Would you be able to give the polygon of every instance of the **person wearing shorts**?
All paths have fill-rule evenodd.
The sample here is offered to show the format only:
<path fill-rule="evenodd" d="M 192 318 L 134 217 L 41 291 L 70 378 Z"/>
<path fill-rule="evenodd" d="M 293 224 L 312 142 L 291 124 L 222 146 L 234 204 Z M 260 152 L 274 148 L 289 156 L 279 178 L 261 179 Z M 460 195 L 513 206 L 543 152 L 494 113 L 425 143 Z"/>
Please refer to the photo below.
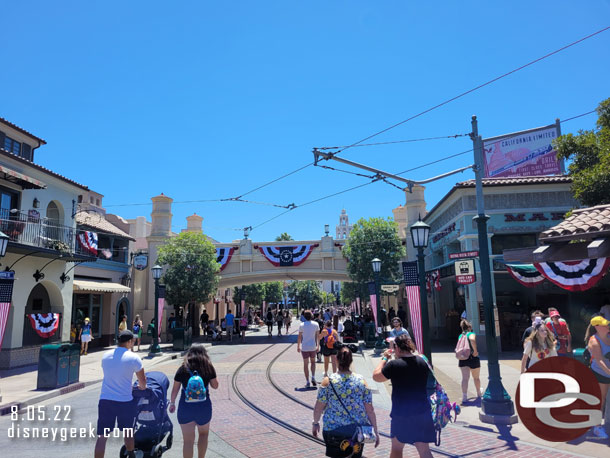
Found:
<path fill-rule="evenodd" d="M 243 313 L 240 319 L 240 330 L 242 341 L 243 342 L 247 341 L 246 340 L 246 333 L 248 326 L 248 318 L 246 313 Z"/>
<path fill-rule="evenodd" d="M 306 380 L 305 388 L 310 388 L 311 384 L 315 387 L 317 383 L 315 379 L 316 355 L 319 347 L 319 327 L 317 323 L 312 321 L 312 311 L 306 310 L 303 315 L 306 321 L 299 326 L 299 332 L 297 342 L 297 352 L 301 353 L 303 360 L 303 367 Z M 309 372 L 310 367 L 311 369 L 311 383 L 310 385 Z"/>
<path fill-rule="evenodd" d="M 470 376 L 472 376 L 477 394 L 477 402 L 481 397 L 481 392 L 480 369 L 481 365 L 476 340 L 476 335 L 472 331 L 473 329 L 471 323 L 465 319 L 462 319 L 460 325 L 462 332 L 460 339 L 464 338 L 467 339 L 470 349 L 470 356 L 465 360 L 459 360 L 458 365 L 462 374 L 462 379 L 461 383 L 462 391 L 462 403 L 468 402 L 468 388 Z"/>
<path fill-rule="evenodd" d="M 121 430 L 128 428 L 134 428 L 137 411 L 132 392 L 132 387 L 133 374 L 137 376 L 138 388 L 142 390 L 146 389 L 146 377 L 140 357 L 131 351 L 134 343 L 134 334 L 127 329 L 119 334 L 117 348 L 106 352 L 102 358 L 103 381 L 98 405 L 97 438 L 94 454 L 95 458 L 103 458 L 105 454 L 106 441 L 116 426 Z M 129 458 L 135 458 L 134 450 L 135 444 L 133 435 L 125 434 L 124 439 L 125 445 Z"/>
<path fill-rule="evenodd" d="M 228 312 L 225 317 L 225 321 L 226 331 L 228 339 L 232 342 L 232 339 L 234 327 L 235 323 L 234 324 L 235 318 L 233 314 L 232 314 L 231 310 L 228 310 Z"/>

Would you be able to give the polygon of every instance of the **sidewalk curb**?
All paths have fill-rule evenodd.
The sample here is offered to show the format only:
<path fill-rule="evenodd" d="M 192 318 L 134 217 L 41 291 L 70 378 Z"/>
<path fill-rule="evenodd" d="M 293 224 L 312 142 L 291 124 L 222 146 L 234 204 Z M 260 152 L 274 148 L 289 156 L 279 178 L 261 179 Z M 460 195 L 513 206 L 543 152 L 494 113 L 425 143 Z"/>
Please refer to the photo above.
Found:
<path fill-rule="evenodd" d="M 37 404 L 43 401 L 64 395 L 102 382 L 102 378 L 92 380 L 85 382 L 79 382 L 60 388 L 37 395 L 23 401 L 17 401 L 5 404 L 0 406 L 0 417 L 9 415 L 13 406 L 17 406 L 17 410 L 20 411 L 29 406 Z M 153 367 L 159 364 L 173 359 L 177 359 L 182 352 L 177 352 L 168 354 L 156 359 L 152 358 L 150 366 Z"/>

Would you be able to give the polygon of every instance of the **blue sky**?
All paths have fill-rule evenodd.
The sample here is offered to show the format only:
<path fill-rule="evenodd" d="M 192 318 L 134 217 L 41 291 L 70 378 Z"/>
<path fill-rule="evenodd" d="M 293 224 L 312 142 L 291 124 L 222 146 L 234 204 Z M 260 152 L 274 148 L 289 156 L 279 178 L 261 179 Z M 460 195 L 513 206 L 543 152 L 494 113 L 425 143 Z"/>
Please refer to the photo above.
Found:
<path fill-rule="evenodd" d="M 36 161 L 103 194 L 107 211 L 129 218 L 151 213 L 150 203 L 150 197 L 162 192 L 179 202 L 234 197 L 313 160 L 311 148 L 350 144 L 610 24 L 610 1 L 536 1 L 491 2 L 337 1 L 82 1 L 21 1 L 2 2 L 3 32 L 0 115 L 49 142 L 36 152 Z M 376 138 L 378 142 L 468 133 L 472 113 L 478 115 L 480 134 L 487 137 L 553 123 L 591 110 L 610 95 L 610 30 Z M 284 231 L 301 240 L 321 237 L 324 224 L 337 225 L 340 211 L 344 207 L 353 221 L 361 217 L 392 216 L 391 209 L 404 202 L 404 193 L 386 184 L 378 183 L 295 210 L 257 228 L 259 224 L 282 212 L 280 208 L 232 202 L 176 203 L 173 207 L 173 229 L 179 232 L 192 212 L 204 216 L 204 231 L 217 240 L 230 241 L 243 235 L 235 229 L 254 225 L 253 240 L 269 240 Z M 344 156 L 394 173 L 471 148 L 468 137 L 453 139 L 348 149 Z M 365 182 L 366 178 L 310 167 L 244 198 L 283 205 L 303 203 Z M 420 180 L 472 163 L 468 154 L 414 172 L 407 177 Z M 429 209 L 457 182 L 471 177 L 466 173 L 427 185 L 426 197 Z M 597 117 L 590 115 L 561 125 L 563 133 L 592 128 Z"/>

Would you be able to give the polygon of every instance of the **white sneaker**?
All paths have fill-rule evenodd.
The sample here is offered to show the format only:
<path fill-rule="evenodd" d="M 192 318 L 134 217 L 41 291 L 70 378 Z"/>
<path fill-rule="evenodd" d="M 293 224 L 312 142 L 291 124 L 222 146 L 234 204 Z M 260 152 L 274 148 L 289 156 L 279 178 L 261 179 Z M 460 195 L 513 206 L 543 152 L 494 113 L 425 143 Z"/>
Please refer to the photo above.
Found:
<path fill-rule="evenodd" d="M 595 426 L 592 431 L 595 436 L 602 439 L 608 439 L 609 437 L 607 433 L 605 431 L 604 427 L 600 426 Z"/>
<path fill-rule="evenodd" d="M 462 403 L 468 402 L 468 397 L 467 395 L 463 395 L 462 399 Z"/>

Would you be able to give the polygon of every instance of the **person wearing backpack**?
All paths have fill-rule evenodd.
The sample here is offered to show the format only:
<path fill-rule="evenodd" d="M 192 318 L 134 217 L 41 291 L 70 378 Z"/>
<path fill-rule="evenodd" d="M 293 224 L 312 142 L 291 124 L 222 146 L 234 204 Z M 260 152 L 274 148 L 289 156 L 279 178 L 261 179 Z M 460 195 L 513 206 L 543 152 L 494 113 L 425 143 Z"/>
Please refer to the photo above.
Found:
<path fill-rule="evenodd" d="M 182 430 L 183 442 L 183 458 L 193 457 L 193 453 L 196 431 L 197 430 L 199 434 L 197 445 L 198 453 L 198 458 L 204 458 L 207 450 L 210 424 L 212 416 L 212 405 L 209 393 L 209 387 L 217 390 L 219 385 L 215 369 L 203 344 L 194 344 L 189 349 L 185 356 L 183 363 L 178 369 L 174 377 L 174 383 L 170 397 L 169 412 L 173 414 L 176 410 L 175 401 L 179 391 L 182 391 L 178 407 L 177 418 Z"/>
<path fill-rule="evenodd" d="M 337 371 L 337 349 L 335 349 L 335 343 L 339 341 L 339 337 L 337 331 L 333 329 L 332 322 L 327 320 L 324 328 L 320 334 L 321 346 L 321 351 L 324 358 L 324 377 L 328 376 L 329 359 L 331 360 L 333 373 Z"/>
<path fill-rule="evenodd" d="M 606 320 L 604 316 L 594 316 L 591 320 L 585 335 L 585 341 L 587 349 L 591 356 L 591 362 L 590 367 L 598 382 L 601 393 L 601 400 L 602 408 L 607 399 L 607 394 L 610 387 L 610 321 Z M 608 435 L 602 425 L 593 428 L 593 433 L 597 438 L 608 439 Z M 610 407 L 605 407 L 606 416 L 605 421 L 607 426 L 610 419 L 607 415 Z"/>
<path fill-rule="evenodd" d="M 272 338 L 272 334 L 274 322 L 273 311 L 272 313 L 271 308 L 268 308 L 266 315 L 266 324 L 268 328 L 268 336 Z"/>
<path fill-rule="evenodd" d="M 477 394 L 477 401 L 481 398 L 480 364 L 480 360 L 476 342 L 476 336 L 472 329 L 471 323 L 464 318 L 460 324 L 462 334 L 459 336 L 455 351 L 456 357 L 459 361 L 458 365 L 461 371 L 462 375 L 461 385 L 462 389 L 462 403 L 468 402 L 468 394 L 467 394 L 470 375 L 472 375 Z"/>
<path fill-rule="evenodd" d="M 386 350 L 379 364 L 373 373 L 373 380 L 380 383 L 390 380 L 392 384 L 391 433 L 392 442 L 390 458 L 402 458 L 405 444 L 414 445 L 421 458 L 433 458 L 429 444 L 435 442 L 436 433 L 431 412 L 430 400 L 427 391 L 428 377 L 432 375 L 428 364 L 417 352 L 412 340 L 405 333 L 394 340 L 395 347 L 394 351 Z M 394 359 L 389 361 L 393 353 Z"/>

